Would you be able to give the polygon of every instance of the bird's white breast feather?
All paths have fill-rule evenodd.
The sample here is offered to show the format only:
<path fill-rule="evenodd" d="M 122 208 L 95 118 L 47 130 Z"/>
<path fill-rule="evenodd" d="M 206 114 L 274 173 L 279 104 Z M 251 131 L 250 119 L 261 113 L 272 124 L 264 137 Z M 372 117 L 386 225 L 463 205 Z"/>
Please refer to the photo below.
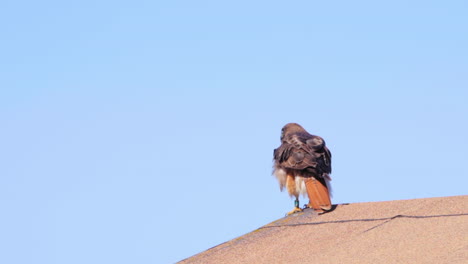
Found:
<path fill-rule="evenodd" d="M 296 176 L 295 179 L 296 189 L 301 196 L 305 197 L 307 196 L 307 191 L 304 179 L 303 177 Z"/>
<path fill-rule="evenodd" d="M 287 176 L 286 172 L 282 169 L 277 168 L 274 170 L 274 174 L 278 181 L 280 186 L 280 190 L 282 191 L 286 185 L 286 180 Z"/>

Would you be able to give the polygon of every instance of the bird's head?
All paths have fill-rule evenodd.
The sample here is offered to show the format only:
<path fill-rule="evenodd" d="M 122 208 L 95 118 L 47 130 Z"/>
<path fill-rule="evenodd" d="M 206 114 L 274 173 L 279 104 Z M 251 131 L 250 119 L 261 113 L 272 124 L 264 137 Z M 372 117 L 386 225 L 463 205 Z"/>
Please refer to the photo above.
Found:
<path fill-rule="evenodd" d="M 281 141 L 283 141 L 287 135 L 294 133 L 301 132 L 307 132 L 303 127 L 296 123 L 288 123 L 282 128 L 281 135 Z"/>

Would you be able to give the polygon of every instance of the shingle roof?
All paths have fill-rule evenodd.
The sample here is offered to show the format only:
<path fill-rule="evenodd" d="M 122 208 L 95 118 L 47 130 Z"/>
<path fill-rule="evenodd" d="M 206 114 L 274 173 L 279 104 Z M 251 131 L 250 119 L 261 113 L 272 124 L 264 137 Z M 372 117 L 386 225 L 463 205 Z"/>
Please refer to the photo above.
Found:
<path fill-rule="evenodd" d="M 468 195 L 460 196 L 420 199 L 344 204 L 337 205 L 332 212 L 320 215 L 308 209 L 303 212 L 277 220 L 247 234 L 214 247 L 184 260 L 179 263 L 343 263 L 468 263 Z"/>

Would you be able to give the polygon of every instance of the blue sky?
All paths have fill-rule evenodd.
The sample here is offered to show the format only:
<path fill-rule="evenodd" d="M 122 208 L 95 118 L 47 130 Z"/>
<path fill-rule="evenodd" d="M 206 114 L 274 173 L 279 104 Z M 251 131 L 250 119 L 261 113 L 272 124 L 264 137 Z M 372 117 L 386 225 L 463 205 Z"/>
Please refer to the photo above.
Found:
<path fill-rule="evenodd" d="M 278 146 L 281 127 L 288 122 L 298 122 L 311 133 L 323 136 L 333 155 L 333 203 L 365 202 L 467 194 L 468 103 L 468 10 L 466 1 L 336 1 L 332 3 L 321 1 L 40 1 L 2 1 L 0 12 L 2 40 L 0 44 L 0 211 L 0 263 L 173 263 L 248 232 L 281 217 L 292 208 L 293 202 L 286 193 L 281 193 L 271 171 L 273 149 Z"/>

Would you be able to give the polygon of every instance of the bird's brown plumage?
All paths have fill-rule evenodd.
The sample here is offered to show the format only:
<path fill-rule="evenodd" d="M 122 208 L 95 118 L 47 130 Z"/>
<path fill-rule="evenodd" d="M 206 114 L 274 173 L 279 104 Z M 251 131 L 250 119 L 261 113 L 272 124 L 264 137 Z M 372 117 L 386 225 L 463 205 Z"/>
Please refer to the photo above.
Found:
<path fill-rule="evenodd" d="M 294 196 L 298 200 L 299 195 L 308 195 L 310 200 L 309 206 L 319 211 L 330 210 L 331 206 L 329 191 L 329 185 L 331 170 L 331 154 L 324 141 L 321 137 L 309 134 L 303 127 L 295 123 L 290 123 L 283 126 L 281 137 L 281 144 L 278 148 L 274 150 L 274 173 L 280 184 L 281 191 L 285 186 L 290 196 Z"/>

